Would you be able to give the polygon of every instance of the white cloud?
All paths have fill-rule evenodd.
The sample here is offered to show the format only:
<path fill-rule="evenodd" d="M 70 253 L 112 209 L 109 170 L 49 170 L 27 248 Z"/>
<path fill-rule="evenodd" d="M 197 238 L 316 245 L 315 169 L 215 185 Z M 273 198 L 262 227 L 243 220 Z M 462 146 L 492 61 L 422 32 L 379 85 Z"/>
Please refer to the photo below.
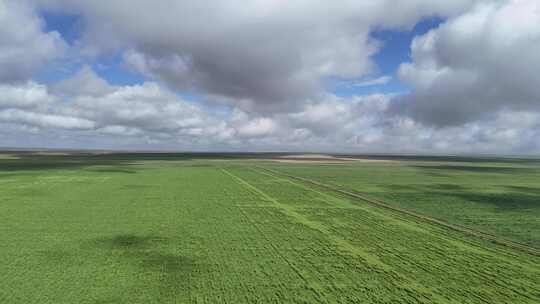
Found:
<path fill-rule="evenodd" d="M 41 85 L 34 82 L 28 82 L 28 83 L 16 85 L 10 84 L 4 84 L 0 83 L 0 109 L 12 107 L 13 108 L 22 108 L 33 107 L 50 103 L 53 99 L 53 97 L 49 95 L 47 87 L 45 85 Z"/>
<path fill-rule="evenodd" d="M 216 127 L 220 125 L 219 121 L 214 120 L 199 108 L 186 102 L 175 94 L 154 83 L 146 83 L 141 85 L 125 86 L 113 86 L 97 76 L 89 67 L 83 67 L 80 72 L 68 79 L 56 85 L 51 91 L 44 85 L 40 85 L 32 82 L 16 85 L 0 85 L 0 123 L 16 123 L 31 127 L 61 129 L 83 129 L 100 133 L 115 134 L 124 134 L 130 136 L 146 133 L 157 136 L 173 138 L 178 135 L 204 135 L 206 131 L 210 135 L 219 131 Z"/>
<path fill-rule="evenodd" d="M 381 44 L 370 37 L 370 30 L 377 28 L 411 28 L 421 17 L 436 15 L 447 16 L 459 13 L 469 7 L 475 0 L 436 1 L 414 0 L 398 0 L 364 1 L 348 0 L 333 2 L 322 0 L 279 1 L 269 0 L 256 0 L 242 1 L 226 0 L 212 1 L 164 0 L 157 3 L 140 0 L 111 0 L 83 1 L 61 0 L 39 0 L 44 7 L 72 12 L 84 16 L 87 25 L 80 42 L 89 50 L 108 52 L 112 49 L 128 49 L 124 56 L 126 65 L 175 89 L 193 91 L 220 99 L 245 110 L 268 113 L 289 111 L 308 99 L 315 97 L 324 90 L 320 78 L 328 76 L 347 78 L 357 78 L 373 71 L 375 67 L 371 57 L 379 48 Z"/>
<path fill-rule="evenodd" d="M 29 126 L 34 126 L 46 128 L 78 129 L 90 129 L 94 127 L 94 122 L 81 118 L 58 115 L 43 113 L 39 113 L 15 109 L 8 109 L 0 111 L 0 121 L 12 123 L 17 123 Z"/>
<path fill-rule="evenodd" d="M 96 97 L 105 95 L 114 91 L 114 88 L 96 74 L 89 65 L 84 65 L 77 73 L 71 77 L 53 85 L 52 88 L 52 92 L 56 94 L 70 96 L 84 95 Z"/>
<path fill-rule="evenodd" d="M 276 123 L 272 119 L 266 118 L 257 118 L 255 119 L 249 120 L 239 125 L 236 129 L 238 136 L 243 137 L 261 137 L 269 135 L 275 132 L 277 128 Z"/>
<path fill-rule="evenodd" d="M 47 33 L 43 31 L 43 23 L 37 15 L 34 8 L 25 1 L 0 0 L 0 83 L 5 82 L 13 82 L 26 81 L 31 78 L 36 71 L 50 60 L 58 57 L 66 48 L 66 44 L 57 32 L 49 32 Z"/>
<path fill-rule="evenodd" d="M 366 87 L 370 86 L 383 85 L 388 83 L 392 80 L 392 76 L 383 76 L 376 78 L 372 79 L 358 80 L 359 81 L 348 82 L 347 85 L 351 87 Z"/>
<path fill-rule="evenodd" d="M 328 94 L 312 100 L 295 111 L 262 116 L 237 109 L 230 115 L 216 115 L 199 106 L 187 102 L 177 95 L 155 83 L 130 86 L 113 86 L 105 82 L 110 91 L 98 96 L 86 93 L 83 86 L 81 93 L 57 94 L 42 85 L 31 83 L 8 89 L 12 100 L 31 100 L 24 103 L 4 103 L 0 110 L 0 126 L 12 133 L 0 135 L 3 145 L 15 142 L 22 146 L 45 144 L 52 146 L 63 144 L 84 147 L 146 148 L 192 150 L 249 150 L 253 151 L 276 150 L 351 152 L 430 152 L 447 153 L 470 152 L 528 153 L 540 150 L 540 113 L 527 111 L 499 111 L 488 120 L 480 120 L 457 127 L 436 128 L 428 127 L 407 117 L 387 115 L 393 96 L 379 94 L 344 98 Z M 27 96 L 42 96 L 43 98 L 31 98 Z"/>
<path fill-rule="evenodd" d="M 412 94 L 403 98 L 398 104 L 396 111 L 406 114 L 421 122 L 439 126 L 458 125 L 484 118 L 503 109 L 518 111 L 527 110 L 536 111 L 540 110 L 540 35 L 540 2 L 533 0 L 487 1 L 479 4 L 473 9 L 461 15 L 451 18 L 436 29 L 414 39 L 412 46 L 412 62 L 401 65 L 399 72 L 400 78 L 413 86 L 414 90 Z"/>

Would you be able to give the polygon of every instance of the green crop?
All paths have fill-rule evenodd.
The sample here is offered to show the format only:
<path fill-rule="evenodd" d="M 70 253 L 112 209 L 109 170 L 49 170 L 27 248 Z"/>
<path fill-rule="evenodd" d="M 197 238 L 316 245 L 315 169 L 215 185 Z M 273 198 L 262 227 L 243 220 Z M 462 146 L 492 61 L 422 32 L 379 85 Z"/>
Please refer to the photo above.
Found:
<path fill-rule="evenodd" d="M 434 217 L 448 222 L 470 227 L 505 238 L 540 248 L 540 161 L 532 159 L 493 159 L 488 162 L 481 159 L 463 159 L 458 162 L 436 159 L 428 162 L 415 160 L 381 163 L 351 162 L 330 165 L 312 164 L 275 164 L 266 167 L 280 170 L 282 172 L 314 180 L 341 188 L 358 192 L 382 200 L 387 203 Z"/>
<path fill-rule="evenodd" d="M 157 156 L 153 155 L 106 155 L 46 156 L 23 155 L 0 159 L 0 303 L 329 303 L 540 303 L 540 260 L 536 256 L 494 244 L 320 188 L 264 171 L 260 166 L 307 175 L 345 186 L 363 184 L 357 178 L 365 165 L 285 165 L 226 156 L 227 160 L 196 159 L 196 155 Z M 383 179 L 365 177 L 366 185 L 375 194 Z M 389 169 L 389 184 L 396 184 L 393 169 Z M 376 165 L 369 165 L 370 171 L 377 172 Z"/>

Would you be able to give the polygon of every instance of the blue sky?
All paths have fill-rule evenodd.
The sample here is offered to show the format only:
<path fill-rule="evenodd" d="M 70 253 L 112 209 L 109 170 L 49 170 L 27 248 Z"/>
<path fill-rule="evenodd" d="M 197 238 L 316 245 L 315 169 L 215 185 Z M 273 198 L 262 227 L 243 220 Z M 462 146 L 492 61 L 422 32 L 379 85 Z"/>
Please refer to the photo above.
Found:
<path fill-rule="evenodd" d="M 40 10 L 40 14 L 45 23 L 45 31 L 56 31 L 61 34 L 65 41 L 72 45 L 74 44 L 76 40 L 80 38 L 84 25 L 81 17 L 76 15 L 63 14 L 61 13 L 48 11 L 46 10 Z"/>
<path fill-rule="evenodd" d="M 391 80 L 383 84 L 378 85 L 360 86 L 352 86 L 347 82 L 342 83 L 335 86 L 333 91 L 336 95 L 341 96 L 363 95 L 376 93 L 393 94 L 400 94 L 409 92 L 411 88 L 407 85 L 401 82 L 396 75 L 397 70 L 402 62 L 411 62 L 410 51 L 411 41 L 417 36 L 423 35 L 431 29 L 436 28 L 445 20 L 437 17 L 430 18 L 426 18 L 417 23 L 411 30 L 381 30 L 372 32 L 370 36 L 382 43 L 382 47 L 372 58 L 377 66 L 377 73 L 369 76 L 358 79 L 355 81 L 367 81 L 385 76 L 391 77 Z"/>

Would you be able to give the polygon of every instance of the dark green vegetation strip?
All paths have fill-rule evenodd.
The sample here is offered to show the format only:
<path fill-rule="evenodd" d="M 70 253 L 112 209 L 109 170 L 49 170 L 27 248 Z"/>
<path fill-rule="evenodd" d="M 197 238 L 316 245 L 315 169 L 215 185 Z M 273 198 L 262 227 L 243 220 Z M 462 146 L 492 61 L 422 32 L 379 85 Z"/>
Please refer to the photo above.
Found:
<path fill-rule="evenodd" d="M 311 184 L 318 186 L 352 197 L 359 199 L 383 208 L 406 214 L 433 224 L 481 238 L 497 244 L 505 246 L 531 254 L 531 255 L 540 256 L 540 250 L 526 245 L 501 238 L 494 235 L 469 228 L 453 224 L 415 212 L 394 206 L 383 201 L 365 196 L 361 194 L 351 192 L 328 185 L 312 180 L 292 175 L 262 167 L 256 167 L 262 170 L 278 175 L 283 176 Z"/>
<path fill-rule="evenodd" d="M 486 242 L 478 242 L 455 232 L 320 188 L 289 179 L 249 169 L 257 162 L 198 160 L 175 158 L 151 161 L 131 156 L 127 158 L 54 158 L 48 163 L 37 157 L 32 160 L 34 167 L 17 160 L 5 159 L 0 162 L 0 303 L 318 303 L 540 303 L 540 263 L 537 257 Z"/>

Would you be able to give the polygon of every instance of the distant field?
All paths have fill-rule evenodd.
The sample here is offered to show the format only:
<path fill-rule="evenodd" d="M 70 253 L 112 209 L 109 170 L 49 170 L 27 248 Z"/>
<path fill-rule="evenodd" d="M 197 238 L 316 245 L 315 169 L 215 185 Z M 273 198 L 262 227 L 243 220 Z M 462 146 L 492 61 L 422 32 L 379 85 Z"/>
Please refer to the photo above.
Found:
<path fill-rule="evenodd" d="M 533 244 L 538 242 L 538 209 L 531 198 L 525 207 L 501 209 L 458 195 L 465 192 L 482 196 L 492 193 L 520 193 L 527 197 L 540 195 L 528 189 L 538 187 L 537 167 L 521 164 L 455 164 L 451 165 L 491 168 L 484 171 L 433 167 L 450 165 L 430 162 L 397 163 L 296 164 L 244 159 L 261 156 L 215 155 L 33 155 L 28 153 L 17 159 L 0 159 L 0 303 L 540 303 L 540 258 L 529 254 L 491 243 L 437 226 L 345 196 L 263 171 L 260 166 L 309 177 L 375 195 L 409 207 L 403 198 L 412 201 L 410 208 L 445 215 L 441 217 L 454 221 L 466 214 L 477 220 L 467 223 Z M 453 190 L 458 194 L 452 203 L 441 205 L 440 198 L 449 199 Z M 428 191 L 422 204 L 412 197 Z M 522 207 L 522 197 L 518 196 L 513 204 Z M 491 226 L 508 226 L 499 231 Z M 499 166 L 519 169 L 492 169 Z"/>
<path fill-rule="evenodd" d="M 427 158 L 414 158 L 410 157 L 405 160 L 382 163 L 349 162 L 329 165 L 320 164 L 273 164 L 268 167 L 279 171 L 362 193 L 400 207 L 416 211 L 440 219 L 498 235 L 502 237 L 540 248 L 540 159 L 508 159 Z"/>

